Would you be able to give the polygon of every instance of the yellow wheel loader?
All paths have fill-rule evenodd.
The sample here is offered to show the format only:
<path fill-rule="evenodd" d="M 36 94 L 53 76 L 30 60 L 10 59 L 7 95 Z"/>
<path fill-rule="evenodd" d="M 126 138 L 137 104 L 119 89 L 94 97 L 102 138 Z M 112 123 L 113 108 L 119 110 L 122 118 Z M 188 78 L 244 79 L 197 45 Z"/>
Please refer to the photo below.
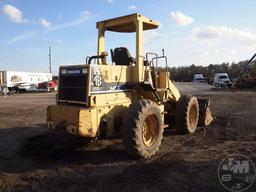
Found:
<path fill-rule="evenodd" d="M 209 99 L 198 99 L 193 96 L 181 96 L 170 77 L 167 66 L 167 58 L 164 54 L 160 56 L 154 53 L 146 53 L 144 56 L 143 39 L 143 31 L 150 30 L 158 28 L 158 23 L 139 14 L 134 14 L 97 22 L 98 36 L 98 54 L 87 58 L 86 64 L 71 66 L 61 66 L 59 70 L 59 84 L 57 98 L 57 104 L 47 107 L 47 121 L 49 129 L 61 131 L 87 138 L 112 138 L 120 137 L 129 155 L 136 157 L 149 158 L 157 152 L 161 144 L 164 128 L 174 128 L 178 130 L 182 133 L 193 133 L 197 126 L 205 126 L 210 124 L 212 120 L 211 113 L 209 107 Z M 124 47 L 120 47 L 110 50 L 112 63 L 107 65 L 107 54 L 104 44 L 106 31 L 125 33 L 136 33 L 136 58 L 131 57 L 128 49 Z M 161 59 L 165 65 L 161 70 L 158 65 Z"/>

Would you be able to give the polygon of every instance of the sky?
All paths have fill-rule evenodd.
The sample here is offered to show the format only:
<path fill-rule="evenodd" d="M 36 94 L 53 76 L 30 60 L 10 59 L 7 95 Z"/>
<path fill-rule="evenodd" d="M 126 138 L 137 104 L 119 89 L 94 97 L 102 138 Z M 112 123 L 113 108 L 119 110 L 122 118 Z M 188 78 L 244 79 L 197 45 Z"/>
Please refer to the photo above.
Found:
<path fill-rule="evenodd" d="M 160 25 L 158 29 L 144 32 L 145 37 L 144 41 L 145 52 L 149 51 L 161 54 L 161 50 L 165 48 L 165 54 L 168 58 L 168 64 L 170 67 L 179 66 L 187 66 L 192 64 L 205 66 L 212 64 L 227 62 L 235 62 L 248 59 L 256 52 L 256 35 L 255 16 L 256 0 L 149 0 L 75 0 L 71 1 L 51 0 L 0 0 L 0 70 L 9 70 L 39 72 L 48 72 L 48 49 L 50 44 L 52 51 L 53 74 L 57 74 L 60 65 L 84 64 L 87 56 L 95 55 L 97 51 L 97 37 L 96 22 L 107 19 L 134 13 L 139 13 L 149 18 L 157 21 Z M 134 57 L 135 49 L 135 34 L 123 34 L 106 32 L 106 45 L 107 51 L 110 55 L 109 49 L 121 46 L 127 47 Z"/>

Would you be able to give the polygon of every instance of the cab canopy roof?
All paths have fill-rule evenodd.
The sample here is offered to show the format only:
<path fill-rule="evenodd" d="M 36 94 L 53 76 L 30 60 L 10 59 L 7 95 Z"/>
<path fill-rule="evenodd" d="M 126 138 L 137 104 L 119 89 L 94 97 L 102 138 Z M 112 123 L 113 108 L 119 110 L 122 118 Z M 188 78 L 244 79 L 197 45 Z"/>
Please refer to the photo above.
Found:
<path fill-rule="evenodd" d="M 97 28 L 99 29 L 103 29 L 107 31 L 120 32 L 127 33 L 136 32 L 136 22 L 138 21 L 142 21 L 143 23 L 143 30 L 147 30 L 154 29 L 158 28 L 159 24 L 156 22 L 141 15 L 137 13 L 129 15 L 106 20 L 98 22 L 97 23 Z"/>

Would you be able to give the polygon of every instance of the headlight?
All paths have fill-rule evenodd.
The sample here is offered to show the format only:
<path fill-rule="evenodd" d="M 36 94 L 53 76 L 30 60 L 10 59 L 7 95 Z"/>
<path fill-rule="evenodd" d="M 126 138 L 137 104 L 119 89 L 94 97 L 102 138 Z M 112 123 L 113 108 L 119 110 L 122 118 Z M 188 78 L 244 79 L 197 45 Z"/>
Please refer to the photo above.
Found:
<path fill-rule="evenodd" d="M 82 74 L 87 74 L 87 68 L 82 68 Z"/>

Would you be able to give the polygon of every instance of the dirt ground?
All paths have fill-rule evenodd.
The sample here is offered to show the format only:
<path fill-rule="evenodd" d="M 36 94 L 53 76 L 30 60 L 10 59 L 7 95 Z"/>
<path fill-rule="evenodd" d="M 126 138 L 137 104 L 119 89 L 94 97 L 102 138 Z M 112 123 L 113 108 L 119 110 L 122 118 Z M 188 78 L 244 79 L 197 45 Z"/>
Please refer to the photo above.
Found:
<path fill-rule="evenodd" d="M 231 154 L 244 154 L 253 160 L 256 166 L 256 91 L 209 90 L 207 91 L 194 89 L 195 94 L 210 97 L 214 123 L 206 129 L 200 128 L 193 135 L 179 135 L 167 130 L 158 154 L 150 160 L 135 160 L 127 156 L 119 140 L 105 141 L 96 141 L 86 146 L 86 140 L 48 131 L 46 125 L 46 106 L 56 103 L 54 94 L 27 94 L 13 95 L 6 99 L 0 96 L 0 191 L 52 191 L 56 192 L 65 191 L 69 192 L 90 191 L 140 191 L 144 192 L 151 191 L 181 191 L 185 192 L 204 191 L 226 191 L 221 185 L 218 179 L 218 166 L 222 159 Z M 248 191 L 256 191 L 256 183 Z"/>

